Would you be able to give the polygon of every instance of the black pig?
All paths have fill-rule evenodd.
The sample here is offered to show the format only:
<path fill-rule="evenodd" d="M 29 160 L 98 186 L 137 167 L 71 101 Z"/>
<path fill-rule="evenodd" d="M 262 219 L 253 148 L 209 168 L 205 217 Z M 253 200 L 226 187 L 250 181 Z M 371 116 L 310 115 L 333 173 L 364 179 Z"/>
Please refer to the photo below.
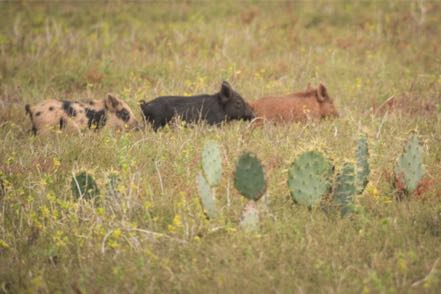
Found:
<path fill-rule="evenodd" d="M 179 117 L 184 121 L 188 123 L 195 123 L 204 121 L 210 125 L 220 124 L 225 121 L 236 120 L 250 120 L 254 118 L 253 112 L 250 107 L 238 93 L 234 91 L 228 82 L 224 81 L 221 86 L 220 92 L 212 95 L 207 94 L 195 96 L 166 96 L 158 97 L 149 102 L 142 101 L 140 106 L 146 121 L 150 123 L 155 131 L 164 126 L 174 118 Z"/>

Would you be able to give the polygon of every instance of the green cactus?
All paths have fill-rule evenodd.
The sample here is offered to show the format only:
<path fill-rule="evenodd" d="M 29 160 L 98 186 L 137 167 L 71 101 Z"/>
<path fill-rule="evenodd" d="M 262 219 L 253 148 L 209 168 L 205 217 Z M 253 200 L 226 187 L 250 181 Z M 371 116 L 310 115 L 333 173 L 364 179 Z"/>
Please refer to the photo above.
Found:
<path fill-rule="evenodd" d="M 71 185 L 71 189 L 74 196 L 79 199 L 83 198 L 86 199 L 92 199 L 99 195 L 99 190 L 95 181 L 92 176 L 89 175 L 85 172 L 83 171 L 78 174 L 72 177 Z"/>
<path fill-rule="evenodd" d="M 257 230 L 259 225 L 259 213 L 258 211 L 256 202 L 252 200 L 250 200 L 245 207 L 242 213 L 241 218 L 240 225 L 244 230 L 248 232 Z"/>
<path fill-rule="evenodd" d="M 202 168 L 206 179 L 209 185 L 212 187 L 219 185 L 220 177 L 221 179 L 222 167 L 221 158 L 219 145 L 213 141 L 208 141 L 204 146 L 202 154 Z"/>
<path fill-rule="evenodd" d="M 294 201 L 300 204 L 311 208 L 317 205 L 325 194 L 329 193 L 331 187 L 331 183 L 330 179 L 333 173 L 333 164 L 318 151 L 308 151 L 300 155 L 292 164 L 289 169 L 288 176 L 288 186 Z"/>
<path fill-rule="evenodd" d="M 235 186 L 238 191 L 245 197 L 251 200 L 257 201 L 265 192 L 266 188 L 266 183 L 263 169 L 259 161 L 256 156 L 252 153 L 246 152 L 241 155 L 236 165 L 235 178 Z"/>
<path fill-rule="evenodd" d="M 423 149 L 416 135 L 412 135 L 406 144 L 403 152 L 398 158 L 395 165 L 395 176 L 397 184 L 399 189 L 402 189 L 409 194 L 413 192 L 417 187 L 425 173 L 425 170 L 423 164 Z"/>
<path fill-rule="evenodd" d="M 332 200 L 340 208 L 342 215 L 344 215 L 351 211 L 353 206 L 353 200 L 356 193 L 355 179 L 356 181 L 354 164 L 347 162 L 345 162 L 339 174 L 337 174 L 335 181 Z"/>
<path fill-rule="evenodd" d="M 370 173 L 370 169 L 368 161 L 369 154 L 368 147 L 367 137 L 364 135 L 359 138 L 357 142 L 356 157 L 356 184 L 357 194 L 361 194 L 364 190 L 368 182 L 368 178 Z"/>
<path fill-rule="evenodd" d="M 198 190 L 201 201 L 204 211 L 208 217 L 208 218 L 212 219 L 216 217 L 217 216 L 216 201 L 216 200 L 211 190 L 211 188 L 203 175 L 199 174 L 197 177 L 197 182 Z"/>

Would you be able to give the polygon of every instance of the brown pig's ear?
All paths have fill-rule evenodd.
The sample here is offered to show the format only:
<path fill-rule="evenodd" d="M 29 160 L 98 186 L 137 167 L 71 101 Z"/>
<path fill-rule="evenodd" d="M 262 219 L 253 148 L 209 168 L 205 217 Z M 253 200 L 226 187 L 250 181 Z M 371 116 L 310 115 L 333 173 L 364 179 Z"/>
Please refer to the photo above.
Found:
<path fill-rule="evenodd" d="M 327 90 L 325 86 L 321 83 L 320 83 L 317 90 L 317 97 L 319 102 L 323 102 L 329 99 L 328 91 Z"/>

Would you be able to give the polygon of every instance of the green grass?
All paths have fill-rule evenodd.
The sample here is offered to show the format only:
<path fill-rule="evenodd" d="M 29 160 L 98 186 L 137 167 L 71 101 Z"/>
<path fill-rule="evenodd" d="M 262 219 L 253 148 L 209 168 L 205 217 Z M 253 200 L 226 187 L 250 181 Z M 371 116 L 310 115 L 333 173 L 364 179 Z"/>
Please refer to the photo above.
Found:
<path fill-rule="evenodd" d="M 210 293 L 215 292 L 280 293 L 438 293 L 441 286 L 441 164 L 441 30 L 440 3 L 435 1 L 311 2 L 175 2 L 121 3 L 51 2 L 46 4 L 22 1 L 18 3 L 0 3 L 0 175 L 7 194 L 0 193 L 0 292 L 62 292 L 91 293 L 149 292 Z M 130 104 L 140 119 L 137 101 L 148 100 L 160 95 L 214 93 L 225 78 L 248 100 L 271 94 L 281 94 L 304 89 L 308 83 L 325 83 L 341 115 L 338 119 L 308 124 L 267 125 L 253 129 L 242 121 L 218 128 L 173 126 L 155 133 L 148 129 L 135 133 L 87 132 L 80 137 L 58 132 L 42 138 L 29 135 L 30 123 L 23 106 L 49 98 L 101 98 L 108 92 L 118 93 Z M 311 211 L 291 201 L 287 184 L 287 168 L 303 150 L 320 149 L 338 165 L 346 159 L 352 160 L 356 140 L 360 132 L 366 132 L 369 138 L 371 174 L 369 185 L 359 199 L 356 214 L 346 218 L 328 216 L 319 210 Z M 234 188 L 233 172 L 237 158 L 245 150 L 254 152 L 263 163 L 267 179 L 266 209 L 261 217 L 260 231 L 253 233 L 243 232 L 238 225 L 241 211 L 246 202 Z M 415 129 L 424 143 L 424 161 L 430 183 L 422 195 L 400 202 L 395 201 L 392 176 L 394 162 L 410 133 Z M 210 222 L 205 219 L 197 195 L 196 177 L 200 170 L 200 156 L 204 143 L 209 140 L 221 142 L 224 172 L 217 194 L 223 217 Z M 72 174 L 86 169 L 95 178 L 102 194 L 99 202 L 77 201 L 70 190 Z M 108 178 L 117 173 L 119 180 L 116 189 L 108 189 Z M 382 103 L 393 95 L 394 105 Z"/>

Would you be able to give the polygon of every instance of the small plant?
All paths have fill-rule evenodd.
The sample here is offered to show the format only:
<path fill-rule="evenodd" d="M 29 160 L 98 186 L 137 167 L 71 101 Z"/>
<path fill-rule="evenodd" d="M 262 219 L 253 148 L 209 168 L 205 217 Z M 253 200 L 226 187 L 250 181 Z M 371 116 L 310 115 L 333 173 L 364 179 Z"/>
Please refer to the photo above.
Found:
<path fill-rule="evenodd" d="M 213 141 L 208 141 L 204 146 L 202 154 L 202 166 L 203 174 L 199 174 L 197 177 L 197 183 L 199 194 L 203 208 L 207 216 L 211 219 L 215 218 L 218 214 L 216 206 L 215 188 L 219 185 L 220 180 L 222 172 L 222 167 L 219 144 Z"/>
<path fill-rule="evenodd" d="M 2 175 L 3 175 L 1 171 L 0 173 L 0 197 L 2 197 L 6 195 L 6 188 L 4 182 L 5 182 Z"/>
<path fill-rule="evenodd" d="M 333 164 L 318 151 L 308 151 L 300 155 L 291 165 L 288 172 L 288 186 L 294 201 L 300 204 L 311 208 L 317 205 L 322 199 L 331 189 L 331 179 L 333 172 Z"/>
<path fill-rule="evenodd" d="M 357 194 L 361 194 L 364 190 L 368 182 L 368 178 L 370 173 L 370 169 L 368 161 L 369 154 L 368 147 L 368 143 L 366 135 L 362 135 L 357 141 L 357 145 L 355 154 L 356 160 L 356 190 Z"/>
<path fill-rule="evenodd" d="M 78 174 L 73 176 L 72 178 L 71 185 L 72 194 L 78 199 L 92 199 L 99 195 L 100 192 L 96 183 L 92 176 L 83 171 Z"/>
<path fill-rule="evenodd" d="M 332 201 L 339 207 L 342 215 L 344 215 L 351 211 L 352 209 L 353 200 L 356 194 L 356 189 L 355 180 L 356 180 L 354 164 L 347 162 L 345 162 L 342 167 L 340 173 L 337 174 L 335 181 L 333 193 L 332 197 Z"/>
<path fill-rule="evenodd" d="M 261 163 L 253 153 L 246 152 L 241 155 L 236 165 L 235 178 L 235 187 L 243 196 L 249 200 L 242 213 L 240 224 L 244 229 L 246 231 L 252 231 L 258 229 L 259 217 L 259 213 L 256 202 L 263 196 L 266 190 L 266 183 L 263 169 Z"/>
<path fill-rule="evenodd" d="M 6 190 L 3 183 L 3 181 L 0 177 L 0 197 L 2 197 L 6 195 Z"/>
<path fill-rule="evenodd" d="M 399 156 L 396 162 L 394 171 L 395 177 L 395 185 L 399 192 L 403 192 L 408 195 L 413 193 L 417 188 L 423 177 L 425 173 L 425 169 L 423 165 L 423 152 L 422 147 L 416 135 L 412 135 L 404 147 L 403 153 Z"/>
<path fill-rule="evenodd" d="M 117 197 L 119 194 L 118 189 L 118 185 L 120 181 L 119 177 L 118 176 L 115 172 L 113 172 L 109 174 L 107 178 L 107 185 L 108 195 L 112 197 Z"/>

